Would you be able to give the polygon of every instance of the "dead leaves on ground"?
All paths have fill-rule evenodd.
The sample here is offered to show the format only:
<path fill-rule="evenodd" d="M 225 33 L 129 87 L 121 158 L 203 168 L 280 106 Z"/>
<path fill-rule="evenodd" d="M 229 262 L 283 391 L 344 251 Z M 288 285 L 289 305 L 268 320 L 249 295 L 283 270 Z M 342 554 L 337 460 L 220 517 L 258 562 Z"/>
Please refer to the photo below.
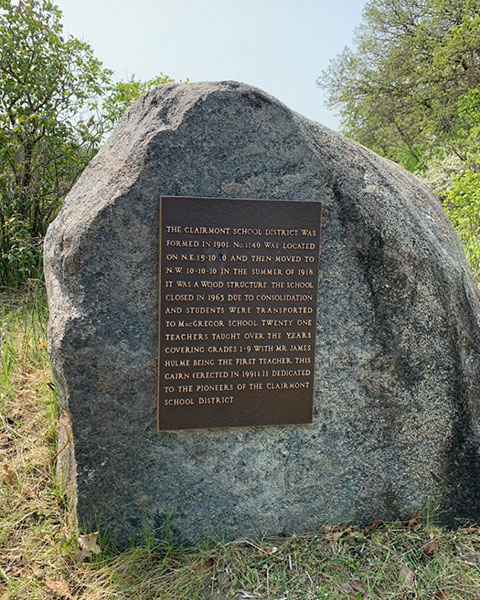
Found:
<path fill-rule="evenodd" d="M 75 556 L 75 561 L 80 562 L 87 559 L 93 554 L 97 554 L 101 552 L 100 546 L 97 543 L 99 532 L 93 532 L 88 534 L 83 534 L 78 537 L 79 549 Z M 76 597 L 73 595 L 68 583 L 63 577 L 56 579 L 46 579 L 45 582 L 46 587 L 57 597 L 66 600 L 76 600 Z M 37 576 L 41 577 L 42 573 L 39 569 L 37 575 Z"/>
<path fill-rule="evenodd" d="M 17 477 L 12 470 L 9 464 L 5 463 L 2 466 L 5 477 L 8 482 L 9 486 L 13 488 L 18 488 Z"/>
<path fill-rule="evenodd" d="M 407 587 L 413 587 L 415 580 L 415 572 L 412 568 L 405 564 L 400 571 L 399 576 L 400 581 Z"/>
<path fill-rule="evenodd" d="M 71 592 L 70 588 L 67 582 L 64 578 L 59 578 L 61 579 L 55 580 L 46 579 L 45 584 L 57 597 L 69 600 L 76 600 L 75 596 Z"/>
<path fill-rule="evenodd" d="M 401 521 L 400 523 L 411 531 L 415 532 L 419 530 L 422 524 L 422 517 L 419 515 L 414 515 L 412 518 L 406 521 Z"/>
<path fill-rule="evenodd" d="M 362 530 L 356 526 L 327 525 L 323 527 L 322 531 L 329 539 L 338 540 L 343 538 L 358 537 L 362 535 Z M 412 532 L 417 532 L 422 525 L 422 517 L 419 515 L 414 515 L 411 519 L 404 521 L 398 521 L 398 524 L 408 529 Z M 363 532 L 367 536 L 385 524 L 384 520 L 376 520 L 364 527 Z M 430 553 L 434 550 L 432 549 Z"/>
<path fill-rule="evenodd" d="M 99 533 L 97 532 L 99 531 L 88 534 L 78 536 L 79 550 L 75 556 L 75 561 L 80 562 L 88 558 L 90 558 L 91 554 L 99 554 L 101 551 L 100 547 L 97 542 Z"/>
<path fill-rule="evenodd" d="M 384 525 L 384 521 L 382 520 L 375 520 L 370 524 L 365 527 L 365 534 L 367 535 L 374 531 L 383 525 Z"/>
<path fill-rule="evenodd" d="M 429 537 L 430 540 L 428 544 L 424 547 L 424 552 L 427 556 L 431 556 L 435 553 L 436 549 L 436 544 L 434 539 L 434 535 L 431 533 Z"/>
<path fill-rule="evenodd" d="M 479 533 L 480 529 L 479 527 L 469 526 L 471 527 L 463 527 L 458 530 L 465 533 L 466 533 L 470 535 L 474 535 Z"/>
<path fill-rule="evenodd" d="M 343 527 L 335 525 L 327 525 L 323 527 L 322 532 L 325 534 L 326 538 L 335 541 L 342 539 L 347 539 L 359 537 L 361 535 L 359 527 L 355 526 Z"/>

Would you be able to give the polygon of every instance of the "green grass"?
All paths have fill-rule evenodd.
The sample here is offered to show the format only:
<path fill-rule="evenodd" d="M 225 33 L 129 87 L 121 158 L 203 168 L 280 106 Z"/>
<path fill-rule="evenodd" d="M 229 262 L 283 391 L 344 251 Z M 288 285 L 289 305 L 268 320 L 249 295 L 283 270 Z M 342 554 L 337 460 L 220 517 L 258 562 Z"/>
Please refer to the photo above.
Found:
<path fill-rule="evenodd" d="M 232 543 L 206 543 L 193 548 L 175 548 L 169 540 L 157 541 L 145 527 L 143 545 L 118 554 L 101 541 L 102 552 L 77 563 L 78 535 L 63 492 L 56 483 L 54 472 L 56 450 L 57 402 L 46 350 L 46 305 L 43 294 L 33 286 L 25 296 L 0 296 L 1 362 L 0 403 L 0 599 L 8 599 L 145 600 L 222 600 L 226 599 L 299 600 L 435 599 L 463 600 L 480 598 L 480 531 L 476 528 L 463 528 L 452 531 L 438 527 L 430 519 L 413 518 L 408 523 L 376 523 L 367 528 L 327 525 L 317 532 L 280 539 L 242 540 Z"/>

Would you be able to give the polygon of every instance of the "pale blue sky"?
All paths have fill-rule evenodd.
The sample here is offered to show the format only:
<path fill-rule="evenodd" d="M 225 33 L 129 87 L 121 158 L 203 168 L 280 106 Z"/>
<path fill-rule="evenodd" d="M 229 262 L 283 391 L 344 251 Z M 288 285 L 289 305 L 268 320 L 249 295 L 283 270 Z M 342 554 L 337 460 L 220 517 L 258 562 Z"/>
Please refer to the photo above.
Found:
<path fill-rule="evenodd" d="M 305 116 L 336 129 L 339 121 L 324 105 L 322 92 L 316 87 L 315 80 L 331 59 L 346 45 L 350 45 L 354 28 L 360 24 L 364 0 L 174 0 L 55 0 L 63 12 L 65 30 L 91 44 L 97 57 L 122 80 L 133 76 L 147 80 L 163 72 L 177 80 L 210 81 L 232 79 L 258 86 Z"/>

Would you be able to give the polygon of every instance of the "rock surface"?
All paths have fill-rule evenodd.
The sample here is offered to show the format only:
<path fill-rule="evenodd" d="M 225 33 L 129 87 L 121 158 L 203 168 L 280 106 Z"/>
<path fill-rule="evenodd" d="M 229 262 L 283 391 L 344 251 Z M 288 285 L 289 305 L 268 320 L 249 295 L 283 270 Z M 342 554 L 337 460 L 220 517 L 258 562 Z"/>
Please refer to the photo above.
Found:
<path fill-rule="evenodd" d="M 324 522 L 406 518 L 440 500 L 443 520 L 453 522 L 479 518 L 480 305 L 478 292 L 457 238 L 437 199 L 412 175 L 361 146 L 301 116 L 258 89 L 234 82 L 160 86 L 134 104 L 69 194 L 62 212 L 48 230 L 45 246 L 45 267 L 50 306 L 50 352 L 67 428 L 72 426 L 72 440 L 60 441 L 59 471 L 66 476 L 81 525 L 95 529 L 98 522 L 121 547 L 139 531 L 145 518 L 160 536 L 164 526 L 173 526 L 177 540 L 191 544 L 207 535 L 229 539 L 317 530 Z M 316 384 L 314 424 L 155 433 L 157 332 L 157 216 L 159 195 L 306 200 L 322 200 L 323 214 L 315 380 Z"/>

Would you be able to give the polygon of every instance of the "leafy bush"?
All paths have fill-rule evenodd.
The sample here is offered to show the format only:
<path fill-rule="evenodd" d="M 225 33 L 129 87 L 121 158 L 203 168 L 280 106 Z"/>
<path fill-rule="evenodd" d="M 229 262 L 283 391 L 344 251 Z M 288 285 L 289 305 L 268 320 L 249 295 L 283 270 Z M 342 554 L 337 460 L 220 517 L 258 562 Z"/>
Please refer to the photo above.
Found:
<path fill-rule="evenodd" d="M 13 213 L 1 221 L 0 242 L 0 282 L 5 286 L 10 288 L 17 287 L 19 283 L 32 279 L 42 279 L 42 238 L 34 239 L 29 228 L 29 224 L 24 221 L 21 215 Z"/>
<path fill-rule="evenodd" d="M 146 82 L 135 81 L 112 83 L 112 71 L 105 69 L 88 44 L 63 33 L 62 12 L 49 0 L 0 0 L 0 278 L 0 287 L 19 287 L 29 278 L 42 278 L 42 241 L 48 226 L 58 212 L 65 196 L 82 171 L 97 151 L 106 136 L 129 105 L 151 87 L 173 80 L 163 74 Z"/>
<path fill-rule="evenodd" d="M 469 262 L 478 280 L 480 280 L 480 173 L 470 169 L 461 175 L 453 175 L 453 184 L 451 188 L 447 193 L 446 199 L 444 203 L 444 207 L 462 241 Z"/>

